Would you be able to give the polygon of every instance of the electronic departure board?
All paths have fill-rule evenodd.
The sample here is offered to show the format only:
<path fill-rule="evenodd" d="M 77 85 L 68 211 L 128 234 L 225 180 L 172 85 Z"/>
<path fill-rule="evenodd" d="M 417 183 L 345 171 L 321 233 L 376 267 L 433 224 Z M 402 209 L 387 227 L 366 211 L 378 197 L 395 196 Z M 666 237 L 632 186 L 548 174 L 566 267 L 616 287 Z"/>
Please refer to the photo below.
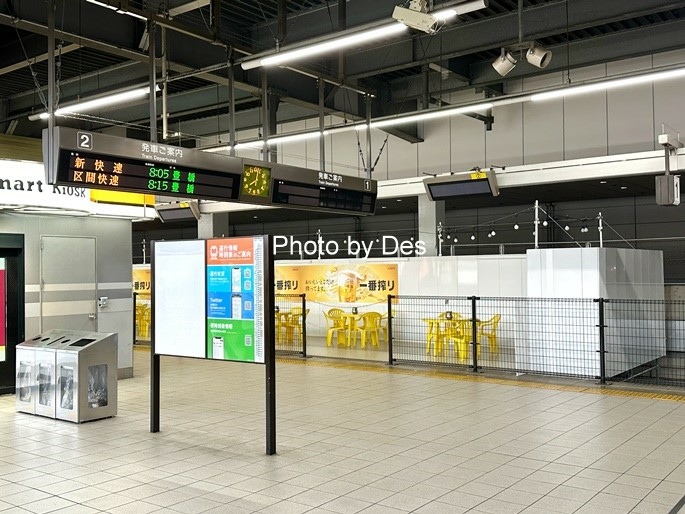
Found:
<path fill-rule="evenodd" d="M 123 157 L 113 157 L 102 154 L 61 150 L 59 155 L 58 174 L 58 181 L 64 181 L 90 188 L 139 192 L 159 195 L 220 200 L 237 200 L 241 175 L 236 175 L 170 164 L 141 161 Z"/>
<path fill-rule="evenodd" d="M 47 165 L 48 145 L 47 128 L 43 135 L 43 152 L 45 157 L 47 181 L 51 184 L 152 194 L 161 196 L 226 201 L 357 215 L 369 215 L 375 212 L 378 184 L 373 180 L 275 163 L 241 158 L 168 145 L 124 138 L 63 127 L 54 127 L 52 142 L 55 159 L 52 166 Z"/>
<path fill-rule="evenodd" d="M 353 191 L 330 186 L 314 185 L 278 180 L 275 182 L 272 203 L 290 207 L 298 207 L 310 209 L 344 211 L 356 212 L 362 214 L 370 214 L 374 212 L 375 195 L 368 192 Z"/>

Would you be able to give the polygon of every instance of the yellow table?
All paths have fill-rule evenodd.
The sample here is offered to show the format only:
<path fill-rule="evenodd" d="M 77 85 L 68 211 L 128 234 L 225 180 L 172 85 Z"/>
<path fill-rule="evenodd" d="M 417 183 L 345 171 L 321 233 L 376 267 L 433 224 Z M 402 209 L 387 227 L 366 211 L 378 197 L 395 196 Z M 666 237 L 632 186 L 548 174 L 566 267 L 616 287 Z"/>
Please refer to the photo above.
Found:
<path fill-rule="evenodd" d="M 356 348 L 356 326 L 358 318 L 358 314 L 343 312 L 340 316 L 343 321 L 343 325 L 345 332 L 345 343 L 347 347 L 350 347 L 351 345 L 352 338 L 354 338 L 354 345 Z"/>
<path fill-rule="evenodd" d="M 426 348 L 426 355 L 430 354 L 431 343 L 433 345 L 433 353 L 436 357 L 438 353 L 442 354 L 443 350 L 444 337 L 443 324 L 447 320 L 443 318 L 423 318 L 422 321 L 426 323 L 427 327 L 426 337 L 427 341 Z"/>

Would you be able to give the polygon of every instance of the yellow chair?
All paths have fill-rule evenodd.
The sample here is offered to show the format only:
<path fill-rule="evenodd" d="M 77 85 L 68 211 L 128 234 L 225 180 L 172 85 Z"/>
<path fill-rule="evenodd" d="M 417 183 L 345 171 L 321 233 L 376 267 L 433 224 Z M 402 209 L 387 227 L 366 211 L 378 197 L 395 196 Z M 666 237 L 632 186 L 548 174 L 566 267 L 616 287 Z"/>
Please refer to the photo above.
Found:
<path fill-rule="evenodd" d="M 458 359 L 462 361 L 466 360 L 468 353 L 468 345 L 472 338 L 472 325 L 471 320 L 459 317 L 445 322 L 446 327 L 444 336 L 448 344 L 450 341 L 454 343 L 454 349 Z"/>
<path fill-rule="evenodd" d="M 381 314 L 377 312 L 368 312 L 361 315 L 359 321 L 362 323 L 357 325 L 354 338 L 354 344 L 356 347 L 356 332 L 361 333 L 361 348 L 364 349 L 366 345 L 367 339 L 369 339 L 372 345 L 378 347 L 379 343 L 379 338 Z"/>
<path fill-rule="evenodd" d="M 281 343 L 283 333 L 287 331 L 288 325 L 288 321 L 290 314 L 290 310 L 283 310 L 279 309 L 279 311 L 275 313 L 275 327 L 276 343 L 279 344 Z"/>
<path fill-rule="evenodd" d="M 302 334 L 303 323 L 306 322 L 306 317 L 309 313 L 311 309 L 306 309 L 303 317 L 303 311 L 301 307 L 295 307 L 290 310 L 287 317 L 285 330 L 287 343 L 293 343 L 294 341 L 295 332 L 299 331 L 300 338 Z"/>
<path fill-rule="evenodd" d="M 379 329 L 380 329 L 380 333 L 383 337 L 384 341 L 387 343 L 389 339 L 388 330 L 389 330 L 388 325 L 388 313 L 384 312 L 381 316 L 380 324 Z M 395 309 L 391 310 L 391 315 L 394 320 L 395 315 L 394 310 Z"/>
<path fill-rule="evenodd" d="M 327 324 L 326 341 L 327 346 L 330 347 L 332 343 L 333 335 L 337 333 L 338 345 L 345 344 L 345 321 L 340 315 L 343 311 L 340 309 L 331 309 L 327 313 L 323 312 Z"/>
<path fill-rule="evenodd" d="M 498 354 L 497 328 L 501 318 L 501 314 L 496 314 L 488 320 L 480 323 L 478 329 L 478 335 L 479 339 L 482 337 L 487 337 L 490 353 L 494 354 Z"/>

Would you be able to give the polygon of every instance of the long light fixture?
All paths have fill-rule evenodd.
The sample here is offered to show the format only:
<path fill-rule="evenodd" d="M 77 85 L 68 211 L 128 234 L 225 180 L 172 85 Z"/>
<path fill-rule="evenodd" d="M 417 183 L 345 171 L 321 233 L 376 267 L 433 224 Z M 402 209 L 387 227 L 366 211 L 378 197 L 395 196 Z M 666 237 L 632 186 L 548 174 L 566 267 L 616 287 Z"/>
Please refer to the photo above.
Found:
<path fill-rule="evenodd" d="M 67 106 L 58 108 L 54 114 L 60 116 L 67 114 L 80 113 L 89 111 L 111 105 L 129 102 L 133 100 L 141 98 L 147 95 L 150 91 L 150 87 L 142 87 L 136 89 L 125 91 L 80 102 Z M 44 112 L 37 114 L 32 114 L 27 118 L 31 121 L 35 121 L 39 119 L 48 119 L 48 112 Z M 159 86 L 156 86 L 156 90 L 159 91 Z"/>
<path fill-rule="evenodd" d="M 593 92 L 619 88 L 628 86 L 648 83 L 676 78 L 685 77 L 685 68 L 671 70 L 651 73 L 629 77 L 610 80 L 589 84 L 565 88 L 531 95 L 530 99 L 533 101 L 541 101 L 561 98 L 569 96 L 574 96 Z"/>
<path fill-rule="evenodd" d="M 326 53 L 388 37 L 405 31 L 407 27 L 400 23 L 393 23 L 391 24 L 322 42 L 260 58 L 243 61 L 241 65 L 243 69 L 247 70 L 263 66 L 268 66 L 277 65 Z"/>
<path fill-rule="evenodd" d="M 330 52 L 370 42 L 404 32 L 408 27 L 401 23 L 392 23 L 380 27 L 363 30 L 349 35 L 343 35 L 319 42 L 266 56 L 243 60 L 240 65 L 243 69 L 248 70 L 263 66 L 273 66 Z M 489 0 L 473 0 L 456 5 L 452 8 L 443 9 L 430 14 L 438 20 L 445 21 L 463 14 L 487 7 Z"/>
<path fill-rule="evenodd" d="M 370 128 L 383 128 L 413 122 L 417 122 L 463 114 L 473 113 L 508 105 L 524 103 L 530 101 L 540 101 L 627 86 L 681 77 L 685 77 L 685 67 L 629 77 L 604 81 L 541 93 L 529 94 L 519 94 L 487 102 L 444 109 L 440 109 L 389 118 L 382 118 L 371 122 Z M 267 140 L 267 145 L 310 139 L 317 139 L 322 136 L 350 131 L 363 131 L 368 129 L 369 125 L 364 121 L 329 127 L 322 132 L 318 131 L 301 132 L 272 137 Z M 254 148 L 260 148 L 264 146 L 264 140 L 254 140 L 236 144 L 235 149 Z M 208 152 L 216 152 L 230 150 L 230 145 L 203 149 Z"/>
<path fill-rule="evenodd" d="M 371 121 L 370 128 L 381 128 L 415 122 L 419 122 L 428 120 L 454 116 L 460 114 L 466 114 L 493 108 L 493 103 L 486 102 L 479 104 L 431 111 L 392 118 L 384 119 L 376 121 Z M 366 124 L 364 124 L 362 130 L 366 128 Z"/>
<path fill-rule="evenodd" d="M 85 0 L 89 3 L 102 7 L 112 10 L 120 14 L 124 14 L 147 22 L 147 18 L 143 16 L 136 13 L 120 9 L 119 7 L 110 4 L 104 1 L 98 0 Z"/>

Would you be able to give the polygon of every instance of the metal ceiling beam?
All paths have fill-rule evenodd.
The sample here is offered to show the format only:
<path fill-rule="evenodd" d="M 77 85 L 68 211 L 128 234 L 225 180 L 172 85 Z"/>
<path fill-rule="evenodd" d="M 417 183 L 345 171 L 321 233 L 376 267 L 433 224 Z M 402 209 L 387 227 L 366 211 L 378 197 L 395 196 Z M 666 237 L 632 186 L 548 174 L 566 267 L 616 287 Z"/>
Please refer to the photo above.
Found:
<path fill-rule="evenodd" d="M 48 53 L 42 53 L 32 58 L 28 61 L 25 60 L 0 68 L 0 75 L 2 75 L 16 71 L 37 63 L 47 60 L 49 56 Z M 63 55 L 81 48 L 78 44 L 67 44 L 57 51 L 57 55 Z"/>
<path fill-rule="evenodd" d="M 518 13 L 513 13 L 487 18 L 481 21 L 456 24 L 445 27 L 435 35 L 418 35 L 413 37 L 348 54 L 347 59 L 347 78 L 357 79 L 418 65 L 426 62 L 461 56 L 510 45 L 518 42 Z M 522 14 L 526 40 L 537 39 L 612 22 L 638 17 L 682 7 L 682 2 L 655 0 L 627 0 L 619 2 L 598 2 L 594 0 L 574 0 L 567 24 L 566 2 L 559 0 L 527 8 Z"/>
<path fill-rule="evenodd" d="M 193 0 L 188 2 L 169 8 L 168 13 L 171 18 L 175 17 L 200 8 L 208 6 L 210 4 L 210 0 Z"/>

